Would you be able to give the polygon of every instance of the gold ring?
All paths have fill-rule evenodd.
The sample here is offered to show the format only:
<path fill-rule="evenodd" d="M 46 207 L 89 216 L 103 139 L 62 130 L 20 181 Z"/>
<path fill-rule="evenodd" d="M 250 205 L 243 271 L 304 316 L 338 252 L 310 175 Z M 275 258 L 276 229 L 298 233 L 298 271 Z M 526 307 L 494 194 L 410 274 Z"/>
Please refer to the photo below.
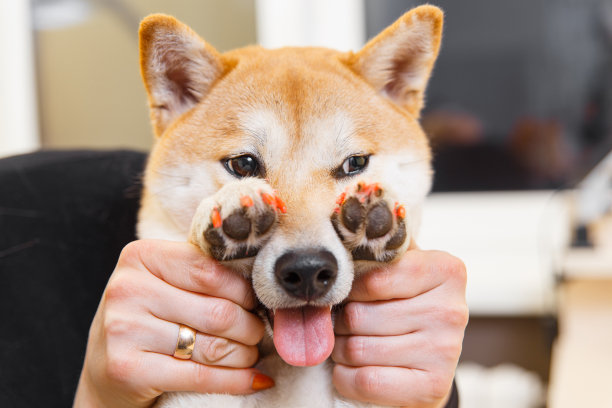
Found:
<path fill-rule="evenodd" d="M 196 339 L 196 331 L 193 329 L 187 326 L 179 324 L 179 329 L 177 342 L 174 354 L 173 356 L 177 358 L 186 360 L 191 359 Z"/>

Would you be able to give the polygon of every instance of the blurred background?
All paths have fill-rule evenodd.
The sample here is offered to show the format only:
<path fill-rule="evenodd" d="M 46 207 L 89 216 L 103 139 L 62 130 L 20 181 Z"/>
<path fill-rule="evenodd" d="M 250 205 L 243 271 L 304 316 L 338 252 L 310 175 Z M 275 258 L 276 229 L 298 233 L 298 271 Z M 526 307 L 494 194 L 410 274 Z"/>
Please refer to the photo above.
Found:
<path fill-rule="evenodd" d="M 541 407 L 612 406 L 607 384 L 612 372 L 612 157 L 612 0 L 430 0 L 444 9 L 446 20 L 442 50 L 429 86 L 422 122 L 434 148 L 435 188 L 426 205 L 419 245 L 449 251 L 463 259 L 469 269 L 468 300 L 471 312 L 458 378 L 464 407 Z M 139 74 L 137 29 L 140 19 L 153 11 L 171 14 L 186 23 L 220 51 L 257 43 L 270 48 L 288 45 L 318 45 L 354 51 L 418 2 L 409 0 L 113 0 L 0 0 L 0 157 L 39 149 L 92 148 L 149 150 L 152 140 L 145 95 Z"/>

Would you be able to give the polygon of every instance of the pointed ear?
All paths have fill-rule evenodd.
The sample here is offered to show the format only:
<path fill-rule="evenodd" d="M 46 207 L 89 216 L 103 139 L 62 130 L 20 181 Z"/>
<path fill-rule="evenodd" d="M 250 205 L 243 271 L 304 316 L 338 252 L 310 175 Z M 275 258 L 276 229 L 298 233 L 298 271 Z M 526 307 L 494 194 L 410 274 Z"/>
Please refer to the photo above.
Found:
<path fill-rule="evenodd" d="M 204 41 L 188 27 L 171 16 L 157 14 L 146 17 L 141 23 L 139 32 L 140 46 L 140 58 L 141 72 L 148 96 L 155 136 L 160 136 L 172 121 L 198 103 L 206 94 L 218 78 L 222 76 L 224 69 L 218 52 Z"/>
<path fill-rule="evenodd" d="M 352 56 L 349 65 L 379 92 L 406 109 L 417 118 L 423 106 L 425 89 L 440 47 L 443 22 L 443 12 L 435 6 L 425 5 L 410 10 L 393 24 L 367 43 L 362 50 Z"/>

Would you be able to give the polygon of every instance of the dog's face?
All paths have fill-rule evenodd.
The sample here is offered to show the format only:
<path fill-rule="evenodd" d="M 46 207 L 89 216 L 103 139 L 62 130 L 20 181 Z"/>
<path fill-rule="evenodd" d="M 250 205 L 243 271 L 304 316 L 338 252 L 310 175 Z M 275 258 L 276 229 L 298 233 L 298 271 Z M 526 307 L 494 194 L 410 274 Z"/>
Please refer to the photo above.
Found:
<path fill-rule="evenodd" d="M 418 122 L 426 83 L 439 48 L 442 16 L 437 8 L 425 6 L 408 13 L 356 54 L 317 48 L 291 48 L 270 50 L 254 47 L 219 54 L 184 25 L 170 17 L 159 15 L 148 17 L 141 26 L 141 57 L 142 71 L 149 97 L 153 124 L 157 138 L 146 172 L 143 206 L 140 214 L 139 233 L 141 237 L 186 239 L 196 209 L 203 199 L 214 194 L 224 186 L 245 177 L 264 178 L 285 202 L 287 212 L 280 216 L 274 233 L 254 258 L 251 275 L 257 296 L 268 309 L 274 310 L 310 306 L 329 307 L 342 301 L 349 293 L 354 274 L 354 262 L 330 220 L 335 211 L 337 198 L 358 179 L 385 183 L 393 188 L 394 196 L 407 209 L 406 221 L 417 220 L 420 205 L 430 186 L 430 154 L 427 140 Z M 307 299 L 296 297 L 280 284 L 275 273 L 280 258 L 295 253 L 308 253 L 325 252 L 337 269 L 332 284 L 319 296 Z"/>

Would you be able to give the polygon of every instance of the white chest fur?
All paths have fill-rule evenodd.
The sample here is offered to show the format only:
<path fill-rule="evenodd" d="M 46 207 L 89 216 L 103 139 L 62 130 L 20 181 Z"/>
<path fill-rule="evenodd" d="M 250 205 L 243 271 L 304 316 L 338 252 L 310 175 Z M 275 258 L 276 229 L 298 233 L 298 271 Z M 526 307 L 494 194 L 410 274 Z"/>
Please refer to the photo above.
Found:
<path fill-rule="evenodd" d="M 239 408 L 359 408 L 374 408 L 379 406 L 344 399 L 336 392 L 332 384 L 332 373 L 333 363 L 329 360 L 317 366 L 309 367 L 294 367 L 283 362 L 278 355 L 275 353 L 262 359 L 257 365 L 264 373 L 271 375 L 275 380 L 276 385 L 272 388 L 252 395 L 244 396 L 223 395 L 215 394 L 175 393 L 165 394 L 158 402 L 157 408 Z"/>

